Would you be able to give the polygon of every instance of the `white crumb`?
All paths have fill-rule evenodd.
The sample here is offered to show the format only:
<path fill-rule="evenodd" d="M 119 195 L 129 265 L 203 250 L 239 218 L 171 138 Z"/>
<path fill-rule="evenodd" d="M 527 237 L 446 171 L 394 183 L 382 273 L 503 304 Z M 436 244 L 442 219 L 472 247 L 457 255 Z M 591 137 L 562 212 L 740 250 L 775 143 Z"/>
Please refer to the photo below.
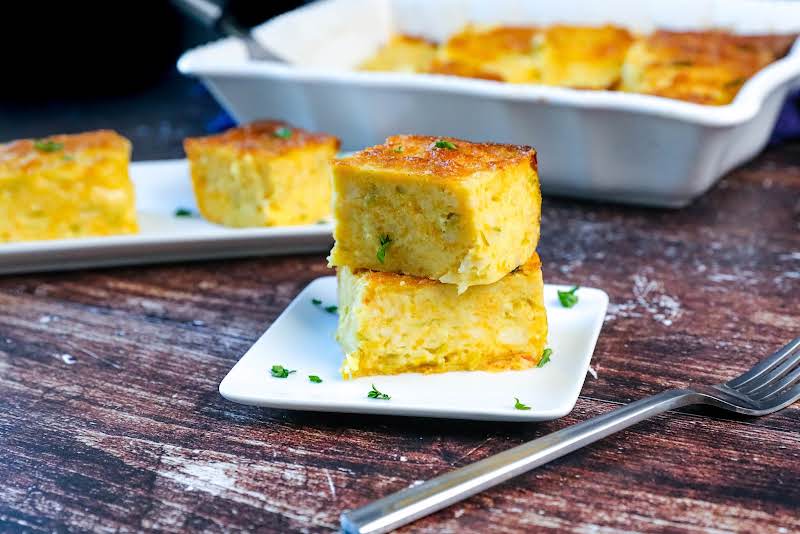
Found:
<path fill-rule="evenodd" d="M 77 360 L 70 354 L 66 353 L 60 355 L 61 360 L 67 365 L 71 365 L 75 364 Z"/>
<path fill-rule="evenodd" d="M 326 476 L 329 487 L 331 494 L 331 495 L 334 499 L 336 496 L 336 492 L 334 484 L 332 478 L 329 473 L 327 469 L 323 469 L 324 472 Z"/>
<path fill-rule="evenodd" d="M 633 275 L 632 299 L 621 303 L 610 303 L 607 312 L 607 320 L 612 320 L 620 318 L 637 318 L 648 316 L 665 326 L 671 326 L 683 313 L 680 301 L 675 297 L 666 293 L 661 283 L 648 278 L 645 273 L 641 272 Z"/>

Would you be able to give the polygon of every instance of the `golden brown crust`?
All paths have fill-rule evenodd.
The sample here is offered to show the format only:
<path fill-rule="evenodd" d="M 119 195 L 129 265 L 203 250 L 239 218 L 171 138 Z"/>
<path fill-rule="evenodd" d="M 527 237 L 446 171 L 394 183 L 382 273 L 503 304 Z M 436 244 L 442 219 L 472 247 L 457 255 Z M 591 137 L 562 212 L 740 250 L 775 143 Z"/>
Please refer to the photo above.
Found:
<path fill-rule="evenodd" d="M 533 40 L 540 30 L 531 26 L 500 26 L 487 29 L 482 29 L 471 26 L 467 26 L 464 30 L 452 36 L 443 47 L 447 54 L 475 61 L 490 61 L 508 53 L 526 54 L 533 53 L 535 46 Z"/>
<path fill-rule="evenodd" d="M 339 139 L 329 134 L 312 132 L 292 126 L 282 120 L 263 120 L 232 128 L 222 133 L 209 136 L 190 138 L 184 140 L 185 151 L 189 154 L 196 150 L 202 150 L 215 147 L 224 147 L 243 153 L 264 153 L 270 155 L 279 155 L 292 150 L 309 146 L 335 143 L 336 150 L 340 145 Z M 281 135 L 285 128 L 292 133 L 286 138 Z"/>
<path fill-rule="evenodd" d="M 626 28 L 610 25 L 589 27 L 584 26 L 554 25 L 547 28 L 543 41 L 543 59 L 541 81 L 546 84 L 572 87 L 576 89 L 608 89 L 618 84 L 621 74 L 622 66 L 627 52 L 635 38 Z"/>
<path fill-rule="evenodd" d="M 531 81 L 532 74 L 519 74 L 520 67 L 513 71 L 519 79 L 506 79 L 509 73 L 497 64 L 494 63 L 512 58 L 529 57 L 532 63 L 536 45 L 533 40 L 540 32 L 538 28 L 530 26 L 506 26 L 482 27 L 468 24 L 464 29 L 449 38 L 441 48 L 439 56 L 433 63 L 428 71 L 430 73 L 499 81 Z"/>
<path fill-rule="evenodd" d="M 658 30 L 646 38 L 647 44 L 656 56 L 672 62 L 691 62 L 698 65 L 734 64 L 747 71 L 753 71 L 786 54 L 797 35 L 737 35 L 720 31 L 682 32 Z"/>
<path fill-rule="evenodd" d="M 786 54 L 798 35 L 791 34 L 738 35 L 718 30 L 683 32 L 660 30 L 646 36 L 636 36 L 625 28 L 613 25 L 595 26 L 571 26 L 555 24 L 547 26 L 502 26 L 486 27 L 467 25 L 438 48 L 435 59 L 408 69 L 408 61 L 400 61 L 401 69 L 385 65 L 382 70 L 399 70 L 519 83 L 539 83 L 583 89 L 604 89 L 649 94 L 704 104 L 718 105 L 729 103 L 743 84 L 760 70 Z M 398 43 L 428 42 L 399 34 L 392 39 Z"/>
<path fill-rule="evenodd" d="M 388 286 L 421 287 L 437 285 L 438 286 L 442 285 L 441 282 L 422 277 L 413 276 L 395 273 L 378 271 L 373 271 L 365 269 L 357 269 L 353 270 L 354 275 L 363 277 L 368 282 L 373 282 L 384 288 Z M 541 269 L 541 261 L 537 253 L 533 253 L 529 260 L 506 276 L 513 276 L 517 274 L 528 274 L 534 271 Z"/>
<path fill-rule="evenodd" d="M 385 143 L 364 149 L 348 157 L 334 161 L 335 169 L 354 168 L 363 168 L 400 171 L 422 175 L 434 179 L 450 179 L 467 177 L 477 172 L 494 171 L 528 162 L 535 171 L 537 167 L 536 152 L 532 147 L 527 146 L 492 143 L 478 143 L 450 137 L 440 137 L 413 135 L 398 135 L 387 138 Z M 436 147 L 438 142 L 451 143 L 456 148 Z"/>
<path fill-rule="evenodd" d="M 22 139 L 0 144 L 0 162 L 6 161 L 31 155 L 51 155 L 62 157 L 64 153 L 77 152 L 92 149 L 106 149 L 111 150 L 130 149 L 130 143 L 126 138 L 111 130 L 99 130 L 75 134 L 61 134 L 49 136 L 39 139 Z M 57 150 L 47 151 L 36 148 L 49 142 L 54 147 L 58 146 Z"/>
<path fill-rule="evenodd" d="M 435 60 L 428 71 L 425 71 L 430 74 L 437 74 L 481 79 L 495 81 L 503 81 L 503 78 L 498 74 L 490 73 L 483 70 L 478 66 L 472 64 L 460 62 Z"/>
<path fill-rule="evenodd" d="M 726 104 L 733 99 L 741 86 L 761 69 L 786 54 L 796 36 L 790 35 L 736 35 L 721 31 L 679 32 L 659 30 L 644 39 L 643 45 L 647 55 L 647 63 L 640 66 L 643 70 L 643 78 L 638 86 L 632 86 L 629 90 L 704 104 Z"/>
<path fill-rule="evenodd" d="M 625 28 L 613 25 L 593 26 L 554 25 L 547 28 L 546 33 L 546 39 L 549 45 L 556 47 L 560 53 L 570 59 L 577 59 L 590 62 L 603 60 L 623 55 L 635 37 Z"/>
<path fill-rule="evenodd" d="M 403 43 L 411 45 L 427 45 L 433 47 L 435 47 L 439 44 L 430 39 L 415 35 L 403 34 L 395 34 L 391 39 L 399 43 Z"/>

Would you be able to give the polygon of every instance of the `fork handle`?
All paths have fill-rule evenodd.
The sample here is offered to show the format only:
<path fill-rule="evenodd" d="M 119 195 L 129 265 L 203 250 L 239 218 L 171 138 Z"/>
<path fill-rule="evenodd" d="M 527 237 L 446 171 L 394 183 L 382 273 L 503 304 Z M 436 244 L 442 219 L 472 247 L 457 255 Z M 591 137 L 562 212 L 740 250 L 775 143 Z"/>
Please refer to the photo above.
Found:
<path fill-rule="evenodd" d="M 571 426 L 432 479 L 422 484 L 405 489 L 375 501 L 361 508 L 346 512 L 341 515 L 341 526 L 343 531 L 349 534 L 383 533 L 418 519 L 578 449 L 646 419 L 669 410 L 692 404 L 702 403 L 702 396 L 690 390 L 674 389 L 629 404 L 602 415 Z"/>

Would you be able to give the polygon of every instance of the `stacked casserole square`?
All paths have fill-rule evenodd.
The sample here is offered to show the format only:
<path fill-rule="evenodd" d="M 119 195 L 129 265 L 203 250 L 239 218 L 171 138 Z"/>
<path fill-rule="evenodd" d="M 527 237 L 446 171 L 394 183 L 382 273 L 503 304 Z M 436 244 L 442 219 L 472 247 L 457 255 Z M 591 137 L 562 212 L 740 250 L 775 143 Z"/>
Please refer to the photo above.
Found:
<path fill-rule="evenodd" d="M 339 316 L 337 338 L 346 356 L 341 372 L 347 377 L 414 372 L 428 373 L 462 370 L 506 370 L 531 368 L 538 363 L 546 343 L 547 329 L 540 259 L 535 251 L 539 239 L 541 203 L 535 151 L 532 147 L 471 142 L 450 138 L 404 135 L 390 137 L 383 143 L 334 162 L 333 205 L 335 244 L 328 261 L 338 268 Z"/>

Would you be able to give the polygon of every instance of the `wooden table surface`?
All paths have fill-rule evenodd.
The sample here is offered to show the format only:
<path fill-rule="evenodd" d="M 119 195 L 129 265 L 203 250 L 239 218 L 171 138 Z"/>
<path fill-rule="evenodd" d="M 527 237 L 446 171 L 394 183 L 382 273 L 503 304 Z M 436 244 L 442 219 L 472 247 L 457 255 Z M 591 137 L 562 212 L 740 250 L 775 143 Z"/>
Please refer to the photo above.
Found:
<path fill-rule="evenodd" d="M 589 376 L 575 410 L 563 419 L 541 424 L 495 423 L 293 412 L 249 407 L 226 402 L 216 390 L 226 372 L 308 282 L 329 272 L 323 254 L 0 277 L 0 531 L 213 531 L 314 532 L 336 529 L 341 511 L 664 389 L 725 381 L 800 333 L 800 142 L 776 146 L 732 174 L 689 208 L 678 211 L 640 209 L 545 198 L 541 251 L 546 281 L 602 287 L 612 301 L 592 362 L 598 377 Z M 657 417 L 412 525 L 409 532 L 507 532 L 547 530 L 581 532 L 796 532 L 800 531 L 800 404 L 756 420 L 693 408 Z"/>

